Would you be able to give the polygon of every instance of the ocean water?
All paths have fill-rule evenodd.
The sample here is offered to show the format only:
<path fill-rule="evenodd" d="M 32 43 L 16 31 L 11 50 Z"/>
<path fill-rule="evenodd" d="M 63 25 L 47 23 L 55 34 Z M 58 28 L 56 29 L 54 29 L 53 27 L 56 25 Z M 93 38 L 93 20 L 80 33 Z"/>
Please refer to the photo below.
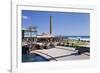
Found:
<path fill-rule="evenodd" d="M 90 41 L 90 36 L 63 36 L 64 39 L 72 39 L 79 40 L 77 39 L 83 40 Z"/>
<path fill-rule="evenodd" d="M 74 39 L 78 40 L 78 39 L 86 41 L 90 41 L 90 36 L 67 36 L 68 39 Z"/>

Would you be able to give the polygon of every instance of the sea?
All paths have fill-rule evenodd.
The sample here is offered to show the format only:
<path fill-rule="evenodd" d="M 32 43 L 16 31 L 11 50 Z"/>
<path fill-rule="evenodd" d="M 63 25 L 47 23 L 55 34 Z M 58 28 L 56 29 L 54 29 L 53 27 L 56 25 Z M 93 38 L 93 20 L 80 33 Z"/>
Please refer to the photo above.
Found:
<path fill-rule="evenodd" d="M 78 39 L 85 41 L 90 41 L 90 36 L 63 36 L 64 39 L 71 39 L 80 40 Z"/>

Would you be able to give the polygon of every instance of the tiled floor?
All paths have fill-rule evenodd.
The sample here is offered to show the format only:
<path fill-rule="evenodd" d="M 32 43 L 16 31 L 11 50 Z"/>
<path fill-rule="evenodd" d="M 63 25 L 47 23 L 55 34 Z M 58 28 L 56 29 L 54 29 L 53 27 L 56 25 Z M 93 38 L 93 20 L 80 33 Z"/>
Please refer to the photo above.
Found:
<path fill-rule="evenodd" d="M 62 47 L 58 48 L 60 47 L 54 47 L 56 48 L 46 49 L 33 51 L 30 53 L 36 53 L 47 58 L 47 59 L 60 61 L 67 60 L 78 60 L 89 59 L 90 57 L 90 56 L 83 53 L 84 54 L 78 55 L 76 55 L 74 54 L 78 52 L 73 49 L 75 48 L 67 47 L 66 48 L 64 47 L 60 48 Z"/>

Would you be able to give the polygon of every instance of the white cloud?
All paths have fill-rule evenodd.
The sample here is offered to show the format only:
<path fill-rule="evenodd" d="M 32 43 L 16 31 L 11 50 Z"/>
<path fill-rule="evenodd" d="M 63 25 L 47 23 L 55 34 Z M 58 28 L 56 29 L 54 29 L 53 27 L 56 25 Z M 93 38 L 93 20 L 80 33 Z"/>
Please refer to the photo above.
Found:
<path fill-rule="evenodd" d="M 23 19 L 29 19 L 29 17 L 27 16 L 22 16 Z"/>

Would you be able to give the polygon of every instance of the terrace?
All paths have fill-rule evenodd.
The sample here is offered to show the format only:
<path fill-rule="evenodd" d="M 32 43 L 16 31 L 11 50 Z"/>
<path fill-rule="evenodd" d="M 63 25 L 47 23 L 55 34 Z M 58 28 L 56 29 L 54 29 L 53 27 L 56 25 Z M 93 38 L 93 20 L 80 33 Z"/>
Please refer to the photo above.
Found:
<path fill-rule="evenodd" d="M 57 46 L 56 44 L 56 46 L 52 44 L 53 45 L 48 44 L 50 45 L 41 43 L 37 43 L 32 45 L 32 49 L 29 48 L 27 44 L 26 48 L 24 47 L 21 49 L 27 49 L 26 51 L 24 50 L 23 54 L 25 58 L 26 56 L 24 55 L 27 55 L 27 58 L 32 60 L 30 60 L 32 62 L 41 62 L 41 60 L 44 61 L 56 61 L 71 60 L 85 60 L 90 58 L 89 52 L 91 52 L 88 50 L 91 50 L 87 47 L 72 47 L 68 46 L 70 47 L 66 46 L 68 47 L 64 46 Z M 23 60 L 23 62 L 27 62 L 28 61 L 29 62 L 29 60 L 26 61 Z"/>

